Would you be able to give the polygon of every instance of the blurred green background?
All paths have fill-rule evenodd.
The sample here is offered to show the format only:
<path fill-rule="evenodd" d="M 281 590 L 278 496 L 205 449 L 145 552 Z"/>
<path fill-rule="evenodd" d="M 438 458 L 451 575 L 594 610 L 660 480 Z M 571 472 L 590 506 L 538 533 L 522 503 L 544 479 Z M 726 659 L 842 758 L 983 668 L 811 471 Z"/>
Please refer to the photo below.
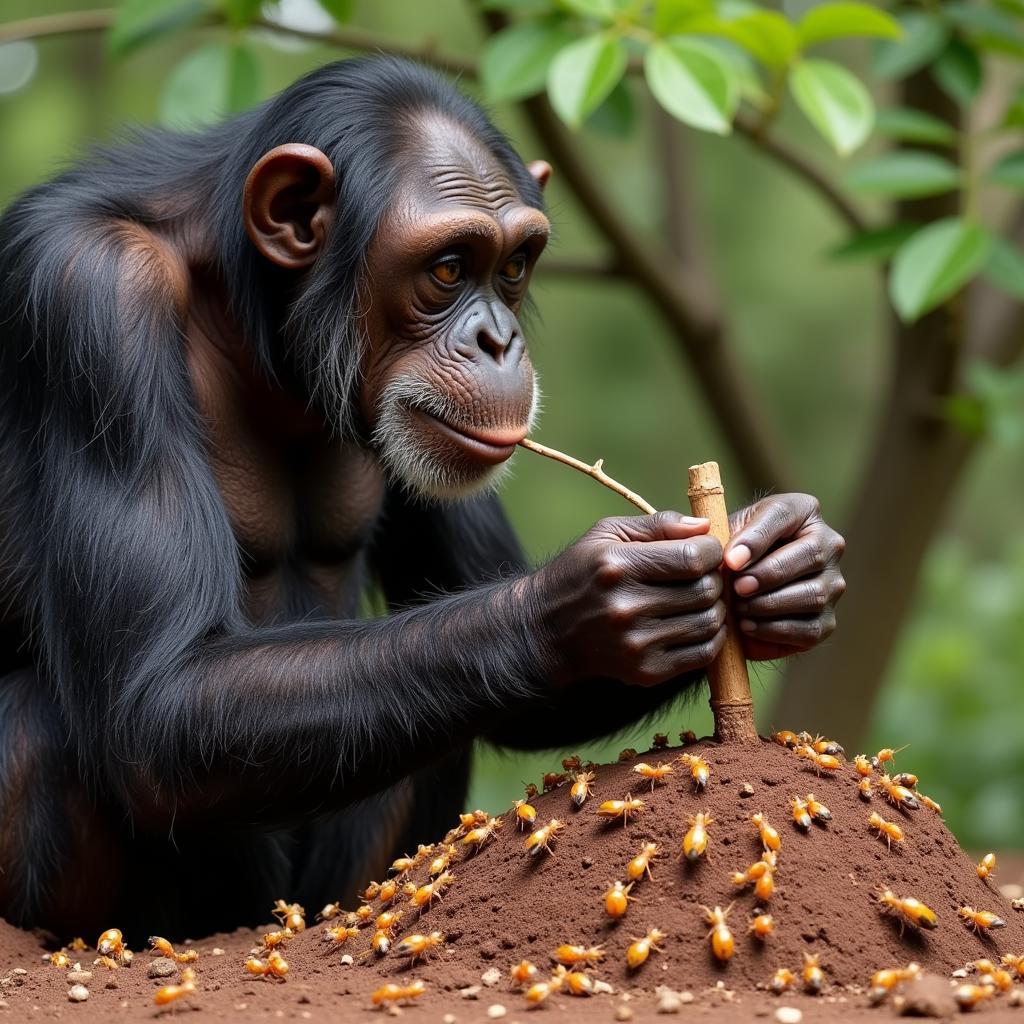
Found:
<path fill-rule="evenodd" d="M 875 269 L 830 261 L 825 254 L 846 234 L 825 208 L 742 142 L 689 132 L 692 210 L 734 323 L 737 345 L 784 439 L 798 486 L 819 496 L 829 521 L 837 522 L 870 438 L 871 418 L 881 399 L 888 311 Z M 898 765 L 921 775 L 921 789 L 942 803 L 948 820 L 965 846 L 1024 848 L 1024 530 L 1024 485 L 1020 445 L 1007 438 L 988 443 L 973 463 L 928 560 L 917 603 L 874 713 L 871 746 L 911 744 Z M 535 279 L 532 349 L 546 399 L 538 439 L 588 460 L 603 458 L 607 469 L 660 508 L 685 506 L 685 467 L 711 458 L 722 460 L 726 485 L 736 475 L 691 378 L 659 320 L 626 284 L 544 275 L 543 264 Z M 177 36 L 112 62 L 98 33 L 0 48 L 0 205 L 51 174 L 94 139 L 109 140 L 124 123 L 157 121 L 161 88 L 169 71 L 190 47 Z M 606 514 L 628 514 L 630 509 L 590 480 L 521 452 L 503 498 L 532 558 L 544 561 Z M 648 100 L 636 89 L 641 127 L 626 138 L 589 131 L 583 138 L 590 159 L 636 226 L 654 227 L 661 219 Z M 481 38 L 477 21 L 460 0 L 362 0 L 352 23 L 410 44 L 436 38 L 446 53 L 477 53 Z M 521 792 L 521 783 L 557 766 L 558 756 L 521 757 L 480 749 L 471 802 L 497 812 Z M 264 36 L 257 43 L 267 96 L 318 64 L 341 57 L 337 50 Z M 599 255 L 599 248 L 556 178 L 547 197 L 557 233 L 548 254 L 567 259 Z M 703 698 L 656 723 L 578 752 L 599 761 L 627 746 L 645 749 L 654 730 L 710 732 L 710 714 Z M 74 2 L 4 0 L 3 20 L 91 6 Z M 526 159 L 535 154 L 530 134 L 513 107 L 492 111 Z M 755 695 L 766 708 L 778 678 L 775 667 L 755 669 Z M 310 0 L 286 3 L 289 18 L 324 18 Z M 826 165 L 829 157 L 799 124 L 785 127 Z M 814 722 L 759 722 L 761 726 L 813 729 Z M 734 508 L 755 497 L 731 490 Z M 899 530 L 900 508 L 893 507 L 892 527 Z"/>

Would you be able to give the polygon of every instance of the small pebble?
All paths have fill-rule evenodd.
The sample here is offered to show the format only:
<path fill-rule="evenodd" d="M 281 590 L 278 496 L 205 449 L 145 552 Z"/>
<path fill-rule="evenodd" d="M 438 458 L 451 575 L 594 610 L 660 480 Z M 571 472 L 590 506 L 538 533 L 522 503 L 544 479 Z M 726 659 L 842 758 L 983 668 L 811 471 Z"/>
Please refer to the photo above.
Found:
<path fill-rule="evenodd" d="M 472 985 L 459 990 L 459 994 L 463 999 L 474 1000 L 478 998 L 479 994 L 482 989 L 482 985 Z"/>
<path fill-rule="evenodd" d="M 176 974 L 179 969 L 177 964 L 172 960 L 166 957 L 157 957 L 150 962 L 147 968 L 147 977 L 153 979 L 166 978 Z"/>
<path fill-rule="evenodd" d="M 501 971 L 497 967 L 492 967 L 483 973 L 481 980 L 484 985 L 488 987 L 493 987 L 501 981 L 503 976 Z"/>
<path fill-rule="evenodd" d="M 214 947 L 211 952 L 211 955 L 216 956 L 220 956 L 225 955 L 225 949 L 218 947 Z"/>
<path fill-rule="evenodd" d="M 798 1008 L 784 1005 L 778 1007 L 774 1013 L 775 1020 L 782 1024 L 800 1024 L 803 1017 L 803 1012 Z"/>
<path fill-rule="evenodd" d="M 1024 1006 L 1024 990 L 1017 988 L 1009 994 L 1009 1005 L 1015 1007 Z"/>
<path fill-rule="evenodd" d="M 956 970 L 952 972 L 952 977 L 959 979 L 967 978 L 970 972 L 966 968 L 961 968 Z"/>
<path fill-rule="evenodd" d="M 501 1004 L 493 1004 L 488 1007 L 487 1014 L 488 1018 L 493 1019 L 499 1019 L 505 1017 L 507 1013 L 506 1007 Z"/>
<path fill-rule="evenodd" d="M 387 1009 L 388 1016 L 396 1017 L 401 1015 L 403 1011 L 400 1007 L 394 1004 L 390 1004 Z"/>
<path fill-rule="evenodd" d="M 442 1019 L 442 1024 L 456 1024 L 457 1019 L 455 1015 L 451 1013 L 446 1013 Z"/>
<path fill-rule="evenodd" d="M 628 1005 L 621 1004 L 616 1008 L 615 1015 L 615 1020 L 622 1022 L 631 1020 L 634 1015 L 632 1010 Z"/>
<path fill-rule="evenodd" d="M 753 785 L 749 783 L 744 783 L 739 790 L 739 794 L 741 798 L 747 798 L 753 796 L 755 791 Z"/>
<path fill-rule="evenodd" d="M 234 1004 L 234 1009 L 238 1011 L 243 1011 L 248 1008 L 248 1004 L 244 1002 Z"/>
<path fill-rule="evenodd" d="M 354 958 L 349 954 L 345 954 L 340 958 L 340 963 L 345 966 L 350 966 L 354 964 Z"/>
<path fill-rule="evenodd" d="M 1011 905 L 1014 910 L 1024 910 L 1024 897 L 1020 897 L 1012 900 Z"/>
<path fill-rule="evenodd" d="M 674 1014 L 679 1012 L 683 1005 L 682 1001 L 676 993 L 672 992 L 664 992 L 659 998 L 656 1007 L 657 1012 L 661 1014 Z"/>
<path fill-rule="evenodd" d="M 78 984 L 71 987 L 67 993 L 69 1001 L 76 1002 L 85 1002 L 89 997 L 89 990 L 83 985 Z"/>
<path fill-rule="evenodd" d="M 607 982 L 601 979 L 594 979 L 593 984 L 593 992 L 596 994 L 614 994 L 614 987 Z"/>
<path fill-rule="evenodd" d="M 678 994 L 680 1001 L 684 1004 L 688 1004 L 693 1002 L 695 998 L 694 994 L 689 991 L 683 991 Z"/>
<path fill-rule="evenodd" d="M 92 977 L 92 972 L 78 967 L 69 971 L 66 977 L 69 982 L 76 983 L 83 983 L 89 981 Z"/>

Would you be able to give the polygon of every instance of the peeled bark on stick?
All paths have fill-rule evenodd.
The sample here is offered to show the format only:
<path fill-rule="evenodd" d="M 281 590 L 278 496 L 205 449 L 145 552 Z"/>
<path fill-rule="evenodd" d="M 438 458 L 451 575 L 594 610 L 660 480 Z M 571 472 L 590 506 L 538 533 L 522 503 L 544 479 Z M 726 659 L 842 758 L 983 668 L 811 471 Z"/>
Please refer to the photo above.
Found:
<path fill-rule="evenodd" d="M 710 702 L 714 717 L 716 738 L 724 742 L 753 742 L 758 740 L 753 715 L 753 703 L 741 637 L 736 629 L 733 615 L 730 608 L 727 612 L 725 645 L 709 668 Z M 693 515 L 710 519 L 710 533 L 725 546 L 730 536 L 729 520 L 719 468 L 715 461 L 690 467 L 688 493 Z"/>

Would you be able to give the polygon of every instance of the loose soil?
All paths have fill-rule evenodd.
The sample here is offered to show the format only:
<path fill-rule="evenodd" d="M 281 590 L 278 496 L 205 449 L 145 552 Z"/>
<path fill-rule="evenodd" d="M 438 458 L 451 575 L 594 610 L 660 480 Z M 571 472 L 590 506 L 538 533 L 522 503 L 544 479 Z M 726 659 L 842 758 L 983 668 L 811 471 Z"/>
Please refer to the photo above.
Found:
<path fill-rule="evenodd" d="M 414 932 L 442 931 L 447 941 L 442 951 L 411 967 L 394 953 L 380 957 L 370 951 L 372 925 L 340 947 L 324 941 L 324 925 L 314 923 L 316 908 L 308 907 L 307 930 L 290 938 L 282 949 L 291 969 L 283 983 L 251 978 L 241 967 L 261 935 L 247 930 L 200 940 L 196 995 L 162 1012 L 153 1005 L 153 992 L 164 982 L 147 978 L 150 955 L 140 950 L 132 966 L 111 972 L 92 965 L 93 952 L 72 955 L 93 973 L 86 1003 L 69 1002 L 67 972 L 42 961 L 40 939 L 0 922 L 0 1021 L 69 1016 L 87 1022 L 149 1020 L 171 1012 L 213 1019 L 359 1020 L 372 1017 L 371 993 L 386 982 L 425 981 L 426 994 L 399 1012 L 413 1021 L 524 1019 L 532 1012 L 564 1022 L 627 1019 L 653 1019 L 665 988 L 682 995 L 681 1013 L 727 1024 L 772 1015 L 780 1005 L 799 1008 L 805 1021 L 892 1019 L 891 1005 L 871 1009 L 865 989 L 874 970 L 915 961 L 943 979 L 977 958 L 1024 953 L 1024 913 L 1013 910 L 993 880 L 982 880 L 938 814 L 926 808 L 904 813 L 886 804 L 877 787 L 870 803 L 857 796 L 857 773 L 848 762 L 833 776 L 817 777 L 811 765 L 772 741 L 741 747 L 704 741 L 685 748 L 706 758 L 712 773 L 706 791 L 697 793 L 683 766 L 654 789 L 631 770 L 638 760 L 671 762 L 679 750 L 652 752 L 627 762 L 597 767 L 593 793 L 580 810 L 573 810 L 567 785 L 535 799 L 539 825 L 556 816 L 567 823 L 549 855 L 528 856 L 513 812 L 478 853 L 453 857 L 451 888 L 424 913 L 411 910 L 401 896 L 392 905 L 405 911 L 395 940 Z M 589 972 L 614 990 L 578 1000 L 561 991 L 533 1010 L 508 982 L 509 965 L 526 957 L 547 977 L 552 951 L 561 943 L 604 946 L 605 960 Z M 776 930 L 763 943 L 746 932 L 756 904 L 751 888 L 736 890 L 730 876 L 758 860 L 762 846 L 749 815 L 762 810 L 781 835 L 775 891 L 768 905 Z M 613 922 L 604 911 L 602 895 L 646 842 L 655 842 L 664 853 L 652 863 L 653 877 L 636 882 L 625 918 Z M 822 995 L 772 995 L 763 989 L 778 967 L 799 971 L 804 952 L 818 953 L 827 981 Z M 875 895 L 881 886 L 922 901 L 938 914 L 938 928 L 923 933 L 884 913 Z M 736 953 L 725 966 L 712 957 L 701 905 L 728 907 Z M 694 864 L 676 858 L 691 815 L 700 810 L 711 814 L 709 853 Z M 806 833 L 794 826 L 789 800 L 810 792 L 830 807 L 833 818 Z M 628 971 L 624 956 L 631 941 L 655 926 L 667 934 L 662 949 L 637 971 Z M 1024 982 L 1016 982 L 1020 996 L 1003 995 L 976 1010 L 988 1020 L 1016 1020 L 1023 1024 Z M 597 816 L 600 801 L 624 798 L 628 792 L 645 800 L 644 810 L 626 825 Z M 977 936 L 956 913 L 964 905 L 995 912 L 1007 925 Z M 890 850 L 866 824 L 871 810 L 902 826 L 906 841 Z M 408 875 L 418 885 L 428 880 L 425 861 Z M 949 982 L 934 980 L 940 996 Z M 899 769 L 913 767 L 901 754 Z"/>

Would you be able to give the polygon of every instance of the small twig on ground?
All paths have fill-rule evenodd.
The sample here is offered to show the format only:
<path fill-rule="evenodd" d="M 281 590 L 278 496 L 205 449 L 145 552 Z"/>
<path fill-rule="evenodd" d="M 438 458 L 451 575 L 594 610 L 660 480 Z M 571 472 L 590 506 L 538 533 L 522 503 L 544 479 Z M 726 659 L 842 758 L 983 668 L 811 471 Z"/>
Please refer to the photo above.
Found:
<path fill-rule="evenodd" d="M 564 453 L 541 444 L 525 437 L 520 443 L 521 447 L 576 469 L 591 477 L 648 514 L 654 514 L 657 510 L 640 496 L 606 474 L 603 470 L 603 460 L 599 459 L 594 464 L 590 465 Z"/>

